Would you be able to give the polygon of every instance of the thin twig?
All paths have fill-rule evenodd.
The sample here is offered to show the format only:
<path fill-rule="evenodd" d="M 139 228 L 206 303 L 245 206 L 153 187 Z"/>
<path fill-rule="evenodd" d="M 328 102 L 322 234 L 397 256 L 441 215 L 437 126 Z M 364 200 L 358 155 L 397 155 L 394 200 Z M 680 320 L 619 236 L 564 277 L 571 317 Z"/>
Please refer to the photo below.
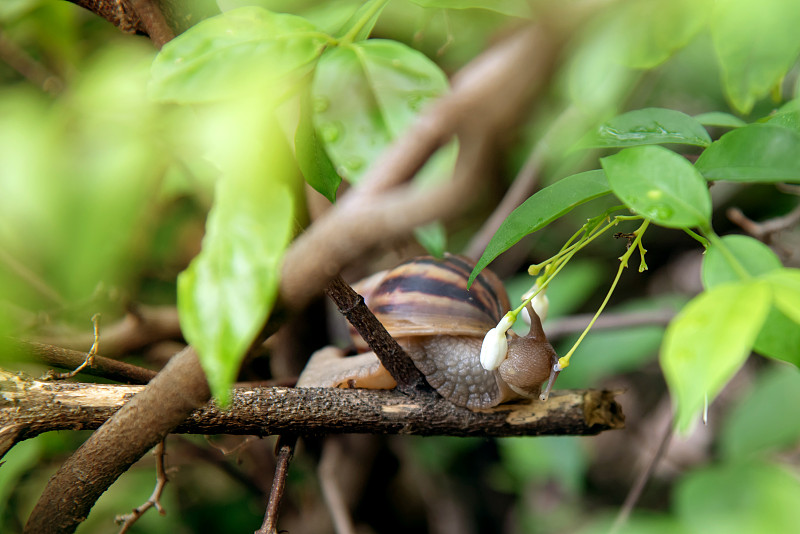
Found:
<path fill-rule="evenodd" d="M 283 495 L 290 462 L 293 455 L 297 437 L 292 435 L 280 435 L 276 444 L 276 453 L 277 459 L 274 477 L 263 524 L 256 534 L 276 534 L 277 530 L 277 520 L 280 502 Z"/>
<path fill-rule="evenodd" d="M 782 216 L 777 217 L 758 223 L 749 218 L 739 209 L 735 207 L 729 208 L 726 213 L 727 217 L 733 222 L 739 226 L 748 234 L 766 243 L 770 243 L 772 239 L 773 234 L 793 227 L 800 222 L 800 203 L 792 211 Z"/>
<path fill-rule="evenodd" d="M 396 381 L 400 390 L 408 394 L 414 394 L 424 391 L 431 392 L 424 377 L 404 351 L 367 307 L 362 296 L 357 293 L 338 275 L 329 284 L 326 289 L 326 293 L 334 302 L 340 311 L 355 328 L 378 357 L 381 363 Z"/>
<path fill-rule="evenodd" d="M 2 264 L 21 280 L 38 293 L 59 307 L 64 307 L 66 302 L 61 295 L 39 276 L 23 263 L 18 260 L 11 254 L 0 247 L 0 264 Z M 3 38 L 0 33 L 0 43 Z"/>
<path fill-rule="evenodd" d="M 163 491 L 168 481 L 168 479 L 164 465 L 165 449 L 165 440 L 161 440 L 155 448 L 153 452 L 155 459 L 157 479 L 156 485 L 153 492 L 147 501 L 128 514 L 117 516 L 114 521 L 122 526 L 118 534 L 123 534 L 127 532 L 134 523 L 149 509 L 155 507 L 162 516 L 166 514 L 160 501 Z"/>
<path fill-rule="evenodd" d="M 341 466 L 344 459 L 344 451 L 339 437 L 329 437 L 324 442 L 322 453 L 317 470 L 323 497 L 332 519 L 336 534 L 355 534 L 356 531 L 345 499 L 338 481 L 337 473 L 341 470 Z"/>
<path fill-rule="evenodd" d="M 46 364 L 62 368 L 73 369 L 86 360 L 86 353 L 45 344 L 8 339 L 4 341 L 4 347 L 10 349 L 11 353 L 22 355 L 31 355 L 39 359 Z M 83 369 L 80 373 L 90 375 L 99 376 L 115 381 L 132 384 L 146 384 L 157 375 L 156 371 L 96 355 L 92 366 Z"/>
<path fill-rule="evenodd" d="M 64 84 L 60 77 L 48 69 L 42 64 L 31 56 L 22 48 L 5 36 L 4 32 L 0 31 L 0 59 L 6 63 L 36 86 L 40 87 L 44 91 L 53 94 L 60 92 Z M 0 254 L 4 254 L 1 250 Z"/>
<path fill-rule="evenodd" d="M 84 369 L 93 367 L 96 356 L 99 350 L 99 332 L 100 314 L 94 314 L 91 319 L 93 326 L 93 335 L 94 341 L 89 351 L 86 355 L 82 363 L 71 371 L 64 373 L 56 373 L 51 370 L 41 380 L 62 380 L 72 378 Z"/>
<path fill-rule="evenodd" d="M 673 423 L 672 418 L 668 418 L 666 422 L 666 426 L 658 448 L 648 465 L 640 473 L 630 490 L 618 514 L 609 534 L 614 534 L 620 530 L 627 521 L 642 493 L 646 484 L 651 477 L 658 463 L 664 455 L 671 440 L 673 432 Z"/>

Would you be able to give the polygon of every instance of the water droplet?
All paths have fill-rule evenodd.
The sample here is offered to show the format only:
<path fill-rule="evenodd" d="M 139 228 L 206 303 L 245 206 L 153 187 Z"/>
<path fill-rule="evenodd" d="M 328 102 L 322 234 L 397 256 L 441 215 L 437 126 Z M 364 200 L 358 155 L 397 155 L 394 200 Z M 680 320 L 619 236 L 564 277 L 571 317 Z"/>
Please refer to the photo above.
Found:
<path fill-rule="evenodd" d="M 344 161 L 344 166 L 348 171 L 352 172 L 356 172 L 364 167 L 364 161 L 361 157 L 357 156 L 351 156 Z"/>
<path fill-rule="evenodd" d="M 337 124 L 333 123 L 327 123 L 320 126 L 320 135 L 325 143 L 333 143 L 339 140 L 341 133 L 341 128 Z"/>
<path fill-rule="evenodd" d="M 313 101 L 313 108 L 314 112 L 321 113 L 327 110 L 330 104 L 329 98 L 324 97 L 315 97 Z"/>
<path fill-rule="evenodd" d="M 674 210 L 668 205 L 658 203 L 660 204 L 654 204 L 647 209 L 647 216 L 654 219 L 661 220 L 667 220 L 672 218 L 674 214 Z"/>
<path fill-rule="evenodd" d="M 411 95 L 407 100 L 408 107 L 413 111 L 417 112 L 421 109 L 425 99 L 422 95 Z"/>
<path fill-rule="evenodd" d="M 663 195 L 663 191 L 657 189 L 653 189 L 648 191 L 646 195 L 648 199 L 653 200 L 659 200 Z"/>

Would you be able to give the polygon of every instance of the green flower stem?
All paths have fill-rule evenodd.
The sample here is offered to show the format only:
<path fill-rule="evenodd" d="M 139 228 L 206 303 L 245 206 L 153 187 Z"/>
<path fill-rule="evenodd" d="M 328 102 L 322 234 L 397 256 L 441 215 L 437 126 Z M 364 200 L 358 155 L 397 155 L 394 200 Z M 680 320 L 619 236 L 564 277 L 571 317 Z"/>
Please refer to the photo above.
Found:
<path fill-rule="evenodd" d="M 640 271 L 647 268 L 644 258 L 645 249 L 641 246 L 642 237 L 650 223 L 649 219 L 644 219 L 643 223 L 634 233 L 636 237 L 623 256 L 620 257 L 620 265 L 617 273 L 608 292 L 596 313 L 584 331 L 566 355 L 560 358 L 558 364 L 562 370 L 567 367 L 573 354 L 606 306 L 610 298 L 614 291 L 624 269 L 628 266 L 628 260 L 635 251 L 639 250 L 642 256 L 641 260 Z"/>
<path fill-rule="evenodd" d="M 347 44 L 352 43 L 356 36 L 361 30 L 370 20 L 373 16 L 387 4 L 389 0 L 372 0 L 372 4 L 368 10 L 364 14 L 340 40 L 340 44 Z"/>
<path fill-rule="evenodd" d="M 690 236 L 702 244 L 705 249 L 707 249 L 709 245 L 709 240 L 705 238 L 693 231 L 689 228 L 682 229 Z"/>

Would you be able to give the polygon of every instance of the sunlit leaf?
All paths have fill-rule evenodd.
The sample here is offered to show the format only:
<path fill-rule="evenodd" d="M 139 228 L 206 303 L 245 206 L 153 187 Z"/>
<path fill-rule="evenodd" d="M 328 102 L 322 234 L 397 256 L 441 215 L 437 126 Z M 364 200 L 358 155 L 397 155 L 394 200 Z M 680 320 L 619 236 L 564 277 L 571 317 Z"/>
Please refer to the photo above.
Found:
<path fill-rule="evenodd" d="M 680 478 L 674 498 L 677 514 L 685 526 L 693 532 L 712 534 L 747 533 L 756 532 L 790 533 L 795 531 L 800 523 L 800 482 L 794 474 L 777 465 L 759 462 L 737 462 L 722 464 L 702 470 L 696 470 L 685 474 Z"/>
<path fill-rule="evenodd" d="M 329 38 L 308 21 L 298 16 L 274 13 L 258 7 L 242 7 L 202 21 L 166 44 L 153 63 L 151 91 L 157 99 L 183 102 L 204 102 L 246 94 L 255 83 L 264 86 L 279 78 L 302 71 L 321 54 Z"/>
<path fill-rule="evenodd" d="M 702 267 L 702 279 L 706 290 L 727 282 L 740 280 L 744 276 L 758 276 L 782 268 L 780 260 L 770 248 L 756 239 L 741 235 L 729 235 L 722 238 L 722 244 L 718 245 L 712 242 L 704 257 Z M 773 305 L 754 344 L 754 350 L 762 355 L 790 362 L 796 365 L 800 364 L 800 324 L 794 323 Z"/>
<path fill-rule="evenodd" d="M 800 3 L 790 0 L 765 0 L 757 3 L 750 0 L 727 0 L 716 4 L 710 22 L 711 35 L 721 68 L 724 89 L 733 106 L 741 113 L 749 113 L 757 100 L 765 96 L 783 77 L 795 61 L 800 50 L 800 33 L 796 32 L 800 24 Z"/>
<path fill-rule="evenodd" d="M 660 361 L 673 401 L 677 426 L 682 432 L 687 429 L 702 408 L 706 399 L 710 403 L 745 361 L 764 322 L 770 306 L 772 293 L 767 283 L 756 281 L 745 281 L 725 284 L 704 292 L 690 302 L 669 325 L 661 348 Z"/>
<path fill-rule="evenodd" d="M 447 91 L 448 83 L 446 77 L 439 67 L 422 54 L 398 42 L 382 40 L 368 40 L 328 50 L 319 60 L 312 85 L 314 120 L 319 135 L 338 173 L 351 182 L 356 182 L 387 145 L 406 130 L 424 107 L 433 99 Z M 436 155 L 420 173 L 450 176 L 455 160 L 455 147 L 451 144 Z"/>
<path fill-rule="evenodd" d="M 711 143 L 711 139 L 705 129 L 698 121 L 687 115 L 678 111 L 659 108 L 647 108 L 629 112 L 616 117 L 603 124 L 596 130 L 588 134 L 579 142 L 578 147 L 585 148 L 627 147 L 631 146 L 672 143 L 701 146 L 705 147 Z"/>
<path fill-rule="evenodd" d="M 800 181 L 800 132 L 785 127 L 768 124 L 752 124 L 729 132 L 713 143 L 699 157 L 695 165 L 707 180 L 718 180 L 764 182 Z"/>
<path fill-rule="evenodd" d="M 736 128 L 747 125 L 747 123 L 741 119 L 731 114 L 722 112 L 709 112 L 693 116 L 699 123 L 705 126 L 717 127 Z"/>
<path fill-rule="evenodd" d="M 642 146 L 624 149 L 615 155 L 600 159 L 610 185 L 615 194 L 633 210 L 661 225 L 676 228 L 708 225 L 711 213 L 711 201 L 705 180 L 685 158 L 665 148 L 658 146 Z"/>
<path fill-rule="evenodd" d="M 283 252 L 290 238 L 294 224 L 293 200 L 289 188 L 295 170 L 291 163 L 282 132 L 274 119 L 274 96 L 265 93 L 200 110 L 208 157 L 221 171 L 212 208 L 208 217 L 201 252 L 178 278 L 178 308 L 183 334 L 197 350 L 214 396 L 224 403 L 228 398 L 230 386 L 236 377 L 243 357 L 268 318 L 276 297 Z"/>
<path fill-rule="evenodd" d="M 476 265 L 470 277 L 470 283 L 489 263 L 524 237 L 542 228 L 554 220 L 567 213 L 575 207 L 588 201 L 606 194 L 610 191 L 604 172 L 600 170 L 594 170 L 566 177 L 538 191 L 510 214 L 497 230 Z"/>

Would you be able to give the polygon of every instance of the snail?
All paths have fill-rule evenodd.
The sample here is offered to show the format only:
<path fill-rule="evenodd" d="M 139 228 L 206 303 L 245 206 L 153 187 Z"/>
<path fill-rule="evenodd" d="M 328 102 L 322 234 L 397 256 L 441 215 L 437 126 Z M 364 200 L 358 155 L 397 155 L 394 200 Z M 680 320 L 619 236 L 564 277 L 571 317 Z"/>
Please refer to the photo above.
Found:
<path fill-rule="evenodd" d="M 416 258 L 370 277 L 355 286 L 356 290 L 365 297 L 366 304 L 406 352 L 434 389 L 454 404 L 472 409 L 488 408 L 519 397 L 533 397 L 539 395 L 541 387 L 549 377 L 548 392 L 555 378 L 554 366 L 558 360 L 555 352 L 544 334 L 539 316 L 530 307 L 531 323 L 530 332 L 524 337 L 509 331 L 508 354 L 496 370 L 486 370 L 481 366 L 480 355 L 484 337 L 510 309 L 509 299 L 503 285 L 494 273 L 484 270 L 467 290 L 467 280 L 473 268 L 471 260 L 448 254 L 442 261 L 429 256 Z M 397 385 L 372 352 L 345 358 L 342 351 L 328 347 L 314 354 L 298 380 L 297 387 L 363 387 L 377 389 L 388 389 Z"/>

